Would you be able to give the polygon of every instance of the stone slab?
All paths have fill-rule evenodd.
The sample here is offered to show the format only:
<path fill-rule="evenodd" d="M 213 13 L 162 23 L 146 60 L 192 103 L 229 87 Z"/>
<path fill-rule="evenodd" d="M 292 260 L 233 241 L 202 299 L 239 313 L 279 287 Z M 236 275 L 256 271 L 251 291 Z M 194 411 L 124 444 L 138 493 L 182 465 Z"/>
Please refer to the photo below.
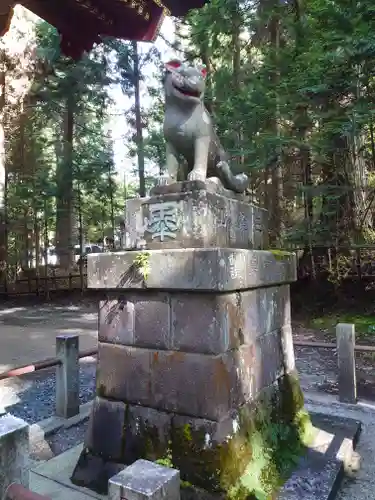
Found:
<path fill-rule="evenodd" d="M 342 450 L 349 452 L 355 448 L 358 440 L 361 428 L 360 422 L 351 419 L 311 413 L 311 420 L 317 431 L 315 439 L 305 456 L 302 457 L 297 468 L 282 488 L 277 497 L 278 500 L 329 500 L 334 498 L 339 488 L 343 475 L 343 468 L 346 457 Z M 351 446 L 348 447 L 348 441 Z"/>
<path fill-rule="evenodd" d="M 61 484 L 55 481 L 39 475 L 34 473 L 35 472 L 30 471 L 30 489 L 35 492 L 41 495 L 44 495 L 50 499 L 57 500 L 91 500 L 92 498 L 96 498 L 95 494 L 89 490 L 84 492 L 80 492 L 69 487 Z M 103 499 L 107 497 L 103 497 Z"/>
<path fill-rule="evenodd" d="M 99 326 L 98 339 L 102 342 L 118 343 L 124 345 L 134 345 L 142 347 L 151 347 L 163 349 L 168 349 L 173 347 L 171 343 L 171 328 L 170 321 L 171 317 L 170 304 L 170 296 L 165 293 L 157 293 L 144 294 L 134 293 L 120 296 L 118 299 L 100 301 L 99 306 Z"/>
<path fill-rule="evenodd" d="M 10 414 L 6 414 L 0 417 L 0 497 L 2 499 L 8 486 L 14 482 L 18 483 L 25 487 L 29 487 L 27 466 L 29 459 L 29 427 L 26 422 Z"/>
<path fill-rule="evenodd" d="M 259 381 L 264 380 L 256 373 L 257 367 L 255 360 L 255 345 L 245 346 L 217 356 L 169 351 L 160 351 L 100 343 L 98 353 L 97 390 L 101 397 L 124 401 L 128 403 L 154 408 L 159 410 L 215 420 L 219 420 L 231 410 L 253 399 L 259 386 Z M 275 373 L 274 367 L 270 362 L 269 367 L 270 373 Z M 275 335 L 274 341 L 280 343 L 280 339 Z"/>
<path fill-rule="evenodd" d="M 168 451 L 171 436 L 172 420 L 173 416 L 171 413 L 163 412 L 154 409 L 141 406 L 128 405 L 128 413 L 129 417 L 127 423 L 125 441 L 133 443 L 139 443 L 139 445 L 133 447 L 137 448 L 138 457 L 142 456 L 150 460 L 156 460 L 161 456 L 165 456 Z M 129 456 L 129 451 L 125 448 L 124 452 L 125 456 Z"/>
<path fill-rule="evenodd" d="M 151 197 L 128 201 L 126 207 L 126 224 L 131 235 L 128 250 L 143 245 L 148 249 L 167 248 L 182 248 L 216 247 L 264 249 L 268 246 L 268 219 L 266 210 L 246 202 L 243 196 L 229 196 L 229 192 L 218 190 L 218 186 L 213 183 L 182 182 L 169 185 L 155 187 L 151 192 Z"/>
<path fill-rule="evenodd" d="M 146 460 L 138 460 L 114 477 L 109 480 L 108 500 L 180 500 L 180 474 L 178 470 L 162 466 Z"/>
<path fill-rule="evenodd" d="M 112 291 L 106 300 L 100 301 L 99 312 L 99 341 L 109 343 L 150 348 L 209 354 L 219 354 L 238 347 L 243 344 L 252 344 L 259 336 L 281 328 L 285 325 L 289 325 L 291 320 L 290 309 L 289 285 L 248 291 L 216 294 L 200 293 L 161 293 L 152 291 L 141 293 L 136 290 L 119 294 L 117 298 Z"/>
<path fill-rule="evenodd" d="M 125 424 L 126 410 L 126 405 L 118 401 L 111 401 L 97 397 L 94 401 L 91 418 L 90 418 L 85 440 L 85 444 L 89 450 L 95 450 L 96 454 L 106 457 L 106 459 L 116 461 L 121 460 L 123 452 L 123 443 L 121 438 Z"/>
<path fill-rule="evenodd" d="M 277 253 L 270 251 L 218 248 L 210 249 L 178 249 L 150 250 L 146 255 L 149 269 L 146 276 L 138 270 L 135 261 L 141 253 L 136 251 L 112 252 L 88 255 L 87 272 L 88 288 L 114 290 L 142 289 L 208 291 L 216 291 L 225 292 L 250 289 L 294 282 L 297 278 L 296 255 L 292 253 Z"/>
<path fill-rule="evenodd" d="M 184 181 L 168 183 L 158 184 L 151 188 L 150 193 L 151 196 L 175 193 L 183 193 L 195 191 L 204 190 L 210 193 L 222 195 L 227 198 L 232 198 L 240 201 L 249 202 L 248 197 L 244 194 L 238 193 L 225 189 L 218 178 L 209 178 L 204 181 L 197 180 L 191 181 Z"/>
<path fill-rule="evenodd" d="M 244 312 L 244 321 L 243 330 L 245 339 L 245 343 L 250 343 L 252 339 L 256 338 L 265 333 L 271 332 L 291 323 L 290 291 L 288 285 L 283 285 L 276 287 L 268 287 L 245 291 L 241 293 L 241 305 Z"/>
<path fill-rule="evenodd" d="M 256 367 L 254 381 L 255 387 L 255 391 L 258 392 L 263 389 L 270 386 L 284 374 L 284 365 L 281 336 L 282 336 L 281 330 L 276 330 L 274 331 L 263 335 L 256 340 L 255 347 L 255 365 Z"/>
<path fill-rule="evenodd" d="M 106 500 L 107 496 L 98 493 L 92 490 L 73 484 L 70 479 L 83 449 L 82 443 L 57 456 L 33 468 L 30 472 L 30 488 L 39 493 L 44 494 L 50 494 L 51 498 L 65 500 L 83 500 L 89 498 L 94 498 L 97 500 Z M 58 492 L 63 492 L 66 494 L 60 496 Z"/>

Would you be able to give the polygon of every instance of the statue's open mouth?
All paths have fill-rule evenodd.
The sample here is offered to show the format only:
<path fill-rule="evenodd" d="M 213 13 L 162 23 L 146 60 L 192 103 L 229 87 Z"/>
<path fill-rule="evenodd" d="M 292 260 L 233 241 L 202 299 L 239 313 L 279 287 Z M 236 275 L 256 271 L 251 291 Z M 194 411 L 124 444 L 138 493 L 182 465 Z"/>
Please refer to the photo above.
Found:
<path fill-rule="evenodd" d="M 174 84 L 173 85 L 177 91 L 178 90 L 181 93 L 187 96 L 199 98 L 200 96 L 200 92 L 196 91 L 194 91 L 181 87 L 178 86 Z"/>

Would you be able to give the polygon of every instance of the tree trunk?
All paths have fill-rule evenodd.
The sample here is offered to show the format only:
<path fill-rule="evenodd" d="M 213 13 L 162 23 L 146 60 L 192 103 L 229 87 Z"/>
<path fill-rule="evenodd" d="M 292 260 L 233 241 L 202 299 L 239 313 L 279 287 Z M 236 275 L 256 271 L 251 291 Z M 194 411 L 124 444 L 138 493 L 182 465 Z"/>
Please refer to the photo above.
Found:
<path fill-rule="evenodd" d="M 274 117 L 272 127 L 274 132 L 275 140 L 274 156 L 275 160 L 272 167 L 272 198 L 270 220 L 271 224 L 270 239 L 272 245 L 281 245 L 283 229 L 283 172 L 280 151 L 280 106 L 278 92 L 280 80 L 279 58 L 280 38 L 280 21 L 277 4 L 274 5 L 274 13 L 270 22 L 270 37 L 272 60 L 272 72 L 271 77 L 273 84 L 273 88 L 275 103 Z"/>
<path fill-rule="evenodd" d="M 4 52 L 2 49 L 0 52 L 0 273 L 2 283 L 6 286 L 7 247 L 7 211 L 6 207 L 7 189 L 6 149 L 5 140 L 4 120 L 6 92 L 6 57 Z"/>
<path fill-rule="evenodd" d="M 241 16 L 240 8 L 238 0 L 232 0 L 233 5 L 231 10 L 232 14 L 232 47 L 233 51 L 232 62 L 232 67 L 234 91 L 236 94 L 240 94 L 242 85 L 241 78 L 241 21 L 242 21 Z M 243 166 L 245 162 L 245 157 L 243 151 L 243 147 L 244 137 L 242 123 L 235 132 L 236 149 L 241 153 L 238 156 L 237 164 L 240 171 L 243 171 Z"/>
<path fill-rule="evenodd" d="M 74 111 L 75 105 L 73 93 L 67 99 L 63 119 L 63 149 L 62 147 L 63 156 L 58 163 L 56 176 L 57 178 L 57 193 L 56 234 L 56 247 L 59 258 L 59 262 L 61 267 L 68 269 L 74 262 L 73 242 L 72 241 L 74 222 L 73 168 L 73 145 L 74 123 Z"/>
<path fill-rule="evenodd" d="M 136 133 L 137 158 L 138 162 L 139 188 L 139 193 L 141 197 L 146 197 L 145 168 L 145 161 L 141 114 L 140 95 L 140 72 L 139 61 L 138 46 L 137 42 L 132 42 L 133 50 L 133 71 L 134 75 L 135 109 Z"/>

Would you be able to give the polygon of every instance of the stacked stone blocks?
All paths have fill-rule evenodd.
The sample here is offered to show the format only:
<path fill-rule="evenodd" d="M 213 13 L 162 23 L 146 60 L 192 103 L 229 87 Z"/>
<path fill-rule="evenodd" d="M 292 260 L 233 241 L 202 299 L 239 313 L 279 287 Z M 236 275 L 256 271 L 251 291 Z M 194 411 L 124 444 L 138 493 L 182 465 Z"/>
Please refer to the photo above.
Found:
<path fill-rule="evenodd" d="M 205 189 L 192 190 L 188 182 L 178 192 L 156 194 L 151 199 L 131 201 L 128 216 L 133 222 L 134 233 L 147 244 L 146 270 L 135 265 L 141 252 L 137 250 L 88 256 L 88 287 L 105 290 L 105 296 L 99 306 L 99 343 L 97 373 L 97 394 L 85 444 L 86 459 L 91 455 L 115 464 L 130 464 L 141 457 L 150 460 L 167 459 L 180 470 L 182 479 L 202 488 L 214 490 L 239 479 L 251 457 L 251 452 L 243 440 L 249 429 L 253 405 L 267 393 L 277 394 L 286 374 L 293 373 L 295 367 L 291 334 L 289 284 L 296 279 L 296 263 L 294 254 L 283 254 L 254 248 L 254 241 L 259 248 L 264 247 L 266 239 L 260 232 L 254 240 L 254 231 L 249 229 L 245 240 L 229 229 L 225 234 L 207 229 L 193 221 L 194 204 L 200 204 L 203 213 L 214 212 L 213 205 L 223 203 L 231 213 L 244 213 L 243 202 L 212 193 Z M 166 223 L 173 236 L 160 241 L 160 227 L 150 224 L 150 205 L 167 204 L 178 199 L 182 207 Z M 228 480 L 228 467 L 221 462 L 224 448 L 226 457 L 235 456 L 236 469 Z M 247 214 L 255 214 L 256 207 L 247 205 Z M 151 209 L 160 217 L 163 207 Z M 204 464 L 192 456 L 205 456 Z M 84 468 L 82 456 L 76 470 Z M 224 247 L 212 245 L 222 239 Z M 153 237 L 156 231 L 159 236 L 158 245 Z M 138 222 L 146 218 L 143 228 Z"/>

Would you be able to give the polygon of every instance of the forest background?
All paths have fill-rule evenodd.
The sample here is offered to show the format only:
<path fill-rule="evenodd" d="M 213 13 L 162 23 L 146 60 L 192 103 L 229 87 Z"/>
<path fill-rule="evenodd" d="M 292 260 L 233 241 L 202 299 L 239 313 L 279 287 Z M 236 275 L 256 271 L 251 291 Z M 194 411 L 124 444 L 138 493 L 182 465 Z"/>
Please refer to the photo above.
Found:
<path fill-rule="evenodd" d="M 17 283 L 36 279 L 33 290 L 38 293 L 57 284 L 48 283 L 48 278 L 70 274 L 69 287 L 74 281 L 71 276 L 77 268 L 74 247 L 109 239 L 120 242 L 123 228 L 124 201 L 133 196 L 144 196 L 164 167 L 162 72 L 165 59 L 173 56 L 185 60 L 204 63 L 208 71 L 206 104 L 213 116 L 222 142 L 231 155 L 233 169 L 250 173 L 252 201 L 269 210 L 271 247 L 297 251 L 299 259 L 299 283 L 295 289 L 300 304 L 306 300 L 300 290 L 314 290 L 314 304 L 351 303 L 361 297 L 373 299 L 375 240 L 375 141 L 374 137 L 375 55 L 375 6 L 368 2 L 345 0 L 212 0 L 207 6 L 190 14 L 185 20 L 170 19 L 155 46 L 107 39 L 76 63 L 60 54 L 58 35 L 52 27 L 19 6 L 10 31 L 0 42 L 0 280 L 3 293 L 22 291 Z M 46 258 L 48 248 L 54 248 L 57 260 L 52 266 Z M 84 263 L 79 261 L 79 287 L 84 288 Z"/>

